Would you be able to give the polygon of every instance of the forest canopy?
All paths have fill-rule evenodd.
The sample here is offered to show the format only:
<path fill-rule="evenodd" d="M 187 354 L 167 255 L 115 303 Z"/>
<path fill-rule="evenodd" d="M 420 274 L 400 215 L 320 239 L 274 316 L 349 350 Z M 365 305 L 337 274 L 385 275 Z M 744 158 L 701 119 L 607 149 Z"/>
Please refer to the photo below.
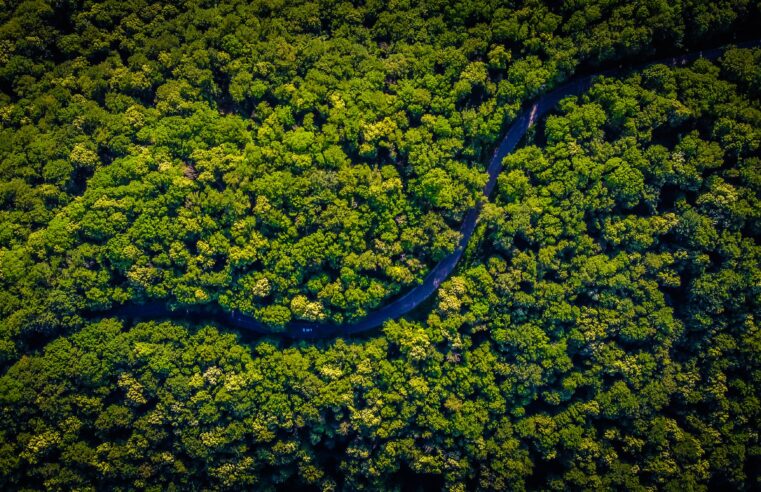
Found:
<path fill-rule="evenodd" d="M 275 337 L 253 338 L 224 325 L 203 322 L 125 319 L 108 310 L 125 303 L 163 302 L 173 307 L 209 306 L 253 316 L 277 331 L 290 321 L 354 322 L 416 285 L 457 243 L 463 214 L 482 199 L 486 161 L 522 107 L 573 76 L 735 41 L 761 20 L 757 1 L 400 2 L 157 2 L 0 0 L 0 487 L 7 489 L 396 489 L 406 486 L 454 490 L 594 489 L 749 490 L 761 488 L 761 311 L 761 49 L 728 49 L 720 59 L 673 68 L 658 64 L 617 77 L 599 77 L 584 95 L 563 99 L 508 158 L 461 264 L 428 304 L 362 339 L 287 342 Z"/>
<path fill-rule="evenodd" d="M 286 2 L 57 2 L 8 2 L 0 15 L 0 78 L 2 113 L 0 246 L 2 250 L 5 356 L 14 358 L 14 341 L 73 324 L 84 310 L 104 310 L 126 301 L 162 300 L 178 306 L 215 305 L 256 317 L 276 330 L 292 319 L 340 322 L 356 320 L 419 282 L 434 263 L 455 248 L 462 214 L 476 203 L 485 180 L 483 161 L 522 104 L 570 76 L 581 62 L 593 66 L 635 54 L 652 55 L 656 44 L 687 46 L 691 41 L 717 39 L 758 8 L 740 1 L 707 5 L 694 1 L 677 6 L 661 1 L 634 2 L 528 3 L 520 8 L 488 2 L 398 4 L 331 2 L 310 3 Z"/>

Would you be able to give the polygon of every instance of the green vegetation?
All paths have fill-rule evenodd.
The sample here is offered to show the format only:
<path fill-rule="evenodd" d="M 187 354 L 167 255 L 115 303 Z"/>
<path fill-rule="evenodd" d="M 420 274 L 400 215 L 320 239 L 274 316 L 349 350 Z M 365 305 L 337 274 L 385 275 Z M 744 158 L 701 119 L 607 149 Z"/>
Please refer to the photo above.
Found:
<path fill-rule="evenodd" d="M 357 319 L 420 280 L 433 263 L 455 247 L 462 213 L 474 204 L 484 182 L 483 161 L 522 104 L 568 76 L 582 60 L 596 62 L 652 52 L 654 43 L 677 45 L 731 29 L 738 17 L 758 9 L 731 1 L 708 10 L 699 2 L 687 2 L 680 10 L 663 1 L 568 4 L 553 10 L 539 1 L 516 9 L 486 1 L 405 5 L 330 3 L 188 2 L 181 6 L 140 1 L 84 3 L 7 2 L 0 15 L 1 197 L 0 236 L 3 300 L 3 355 L 16 358 L 18 342 L 78 324 L 83 309 L 104 309 L 126 300 L 164 299 L 179 305 L 214 304 L 257 317 L 276 328 L 293 318 L 342 322 Z"/>
<path fill-rule="evenodd" d="M 656 65 L 622 79 L 600 78 L 586 95 L 566 99 L 506 161 L 492 203 L 485 204 L 467 265 L 443 284 L 424 321 L 394 320 L 369 339 L 312 343 L 246 339 L 225 327 L 161 321 L 134 324 L 117 318 L 89 319 L 83 313 L 128 301 L 163 300 L 173 305 L 216 304 L 256 316 L 276 328 L 291 319 L 342 321 L 357 319 L 419 281 L 435 261 L 453 249 L 463 212 L 477 201 L 485 177 L 483 163 L 522 104 L 566 79 L 578 69 L 715 40 L 761 18 L 758 4 L 746 1 L 528 2 L 522 7 L 473 2 L 390 3 L 190 2 L 180 5 L 140 2 L 0 2 L 0 489 L 247 489 L 251 488 L 388 489 L 407 484 L 454 490 L 586 489 L 751 490 L 761 487 L 761 120 L 761 50 L 729 50 L 721 60 L 672 69 Z"/>

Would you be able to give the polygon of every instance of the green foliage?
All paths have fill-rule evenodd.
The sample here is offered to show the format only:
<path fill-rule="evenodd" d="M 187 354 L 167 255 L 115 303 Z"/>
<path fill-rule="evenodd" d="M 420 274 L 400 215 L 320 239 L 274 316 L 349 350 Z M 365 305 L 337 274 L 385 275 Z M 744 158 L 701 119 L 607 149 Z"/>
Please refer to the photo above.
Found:
<path fill-rule="evenodd" d="M 555 6 L 535 1 L 516 9 L 488 2 L 407 5 L 315 3 L 184 2 L 182 7 L 160 2 L 92 2 L 85 5 L 28 1 L 0 10 L 0 163 L 0 249 L 30 256 L 48 272 L 42 285 L 32 278 L 2 284 L 16 306 L 18 320 L 8 322 L 6 341 L 45 322 L 51 303 L 67 297 L 74 308 L 105 309 L 114 301 L 160 299 L 180 305 L 213 303 L 267 320 L 274 327 L 293 317 L 337 322 L 355 319 L 421 280 L 429 268 L 456 246 L 458 222 L 475 203 L 484 184 L 483 162 L 502 130 L 523 103 L 569 75 L 580 61 L 595 63 L 645 50 L 655 41 L 686 42 L 709 26 L 727 31 L 750 6 L 743 4 L 706 9 L 699 5 L 672 6 L 657 2 L 588 2 Z M 569 120 L 574 135 L 586 133 L 603 114 L 588 106 Z M 727 54 L 738 80 L 753 86 L 752 62 L 733 52 Z M 269 281 L 267 295 L 249 296 L 253 279 Z M 325 275 L 321 288 L 309 288 L 310 279 Z M 634 201 L 640 189 L 620 189 Z M 683 19 L 699 20 L 701 28 L 686 26 Z M 629 180 L 623 168 L 610 178 Z M 728 144 L 745 148 L 745 137 Z"/>
<path fill-rule="evenodd" d="M 42 2 L 5 2 L 0 9 L 0 483 L 2 489 L 395 489 L 411 483 L 453 490 L 593 489 L 752 490 L 760 486 L 761 371 L 760 339 L 761 129 L 759 50 L 728 50 L 717 65 L 702 60 L 685 69 L 654 65 L 624 80 L 600 79 L 585 96 L 563 100 L 523 148 L 506 158 L 493 203 L 485 204 L 467 266 L 442 285 L 430 308 L 384 326 L 382 336 L 316 343 L 248 340 L 212 326 L 83 317 L 127 301 L 159 300 L 178 306 L 214 304 L 257 317 L 276 331 L 293 319 L 343 322 L 359 318 L 414 284 L 458 243 L 458 223 L 481 194 L 486 159 L 521 105 L 570 76 L 578 66 L 634 59 L 661 46 L 685 47 L 757 22 L 759 7 L 751 2 L 588 1 L 584 2 L 363 2 Z"/>

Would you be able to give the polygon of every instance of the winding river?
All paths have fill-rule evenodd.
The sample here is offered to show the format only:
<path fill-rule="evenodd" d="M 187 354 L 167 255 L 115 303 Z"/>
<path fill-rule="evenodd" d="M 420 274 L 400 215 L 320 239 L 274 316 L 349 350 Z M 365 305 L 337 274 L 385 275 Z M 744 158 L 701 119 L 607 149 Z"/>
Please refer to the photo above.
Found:
<path fill-rule="evenodd" d="M 445 279 L 454 271 L 475 229 L 481 207 L 480 204 L 466 212 L 460 231 L 461 238 L 455 250 L 435 265 L 421 283 L 402 296 L 354 323 L 340 324 L 317 323 L 297 320 L 289 323 L 280 331 L 273 333 L 272 328 L 253 318 L 234 311 L 229 313 L 216 306 L 211 312 L 208 306 L 201 308 L 192 307 L 171 309 L 163 302 L 159 301 L 142 304 L 129 303 L 118 306 L 108 311 L 90 313 L 92 317 L 118 316 L 130 318 L 177 318 L 195 321 L 207 319 L 238 329 L 264 335 L 279 336 L 296 339 L 307 339 L 348 336 L 378 328 L 386 321 L 398 318 L 410 312 L 431 296 Z M 542 96 L 518 114 L 493 154 L 487 168 L 488 180 L 483 189 L 484 200 L 488 200 L 496 184 L 497 178 L 502 169 L 502 161 L 514 149 L 530 127 L 538 120 L 554 108 L 561 99 L 582 94 L 589 89 L 594 79 L 599 76 L 614 76 L 641 69 L 654 64 L 663 64 L 671 67 L 685 65 L 700 58 L 712 60 L 718 58 L 727 48 L 717 48 L 709 50 L 694 52 L 625 69 L 615 69 L 573 79 Z M 761 46 L 761 39 L 734 45 L 740 48 Z"/>

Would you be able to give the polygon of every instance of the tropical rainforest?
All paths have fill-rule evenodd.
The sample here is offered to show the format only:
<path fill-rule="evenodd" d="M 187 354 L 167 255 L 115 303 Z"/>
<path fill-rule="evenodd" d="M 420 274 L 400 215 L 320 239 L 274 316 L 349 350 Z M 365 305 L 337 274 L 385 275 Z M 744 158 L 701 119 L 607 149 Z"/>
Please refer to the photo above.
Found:
<path fill-rule="evenodd" d="M 761 477 L 761 48 L 749 46 L 761 23 L 759 0 L 297 1 L 271 0 L 0 0 L 0 489 L 11 490 L 760 490 Z M 289 339 L 280 333 L 294 320 L 320 326 L 352 324 L 414 288 L 460 244 L 460 225 L 469 210 L 479 210 L 478 223 L 453 274 L 417 309 L 361 336 Z M 597 74 L 586 92 L 564 98 L 534 125 L 505 159 L 493 193 L 483 196 L 489 158 L 521 111 L 574 76 Z M 119 306 L 153 303 L 190 315 L 154 318 L 120 315 Z M 203 316 L 217 311 L 248 317 L 269 327 L 259 335 Z M 722 46 L 721 56 L 673 64 L 669 58 Z"/>

